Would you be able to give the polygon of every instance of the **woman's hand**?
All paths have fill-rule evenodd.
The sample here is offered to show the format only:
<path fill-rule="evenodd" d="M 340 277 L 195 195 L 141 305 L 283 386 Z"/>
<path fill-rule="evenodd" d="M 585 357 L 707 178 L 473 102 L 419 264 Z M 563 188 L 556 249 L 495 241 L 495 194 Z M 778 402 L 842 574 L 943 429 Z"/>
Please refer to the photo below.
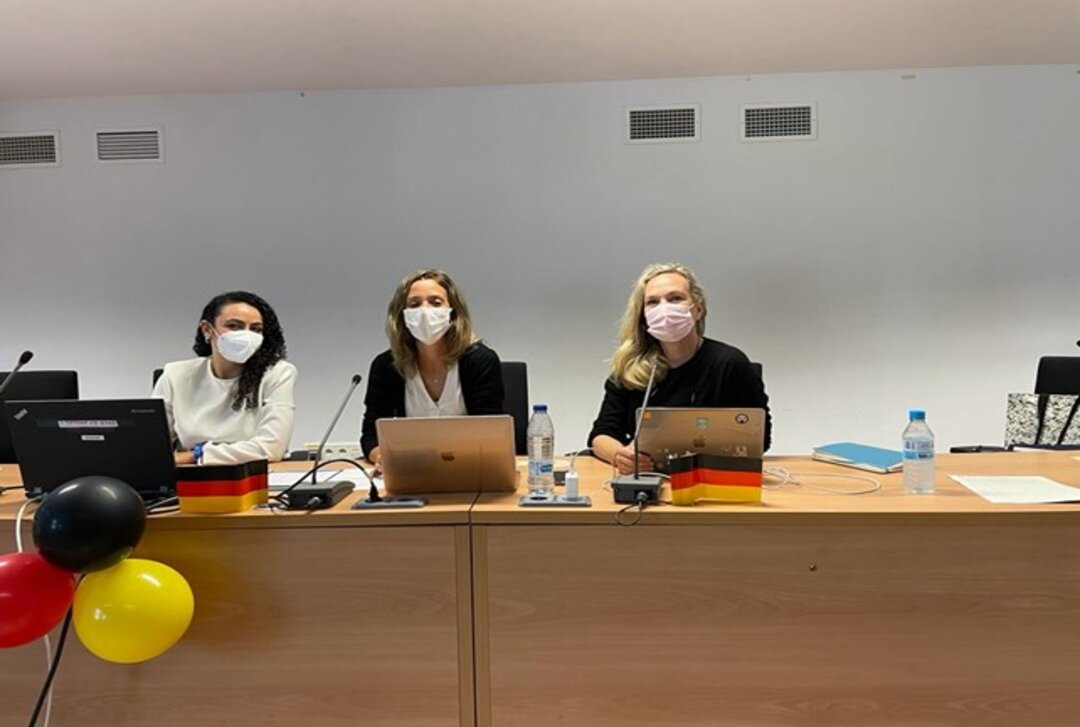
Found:
<path fill-rule="evenodd" d="M 632 445 L 628 445 L 618 449 L 615 453 L 612 463 L 619 473 L 624 475 L 633 473 L 634 469 L 634 449 Z M 653 461 L 649 455 L 642 453 L 638 455 L 638 467 L 639 471 L 651 471 L 655 468 Z"/>
<path fill-rule="evenodd" d="M 369 474 L 374 478 L 382 475 L 380 447 L 374 447 L 367 457 L 368 462 L 373 466 Z"/>

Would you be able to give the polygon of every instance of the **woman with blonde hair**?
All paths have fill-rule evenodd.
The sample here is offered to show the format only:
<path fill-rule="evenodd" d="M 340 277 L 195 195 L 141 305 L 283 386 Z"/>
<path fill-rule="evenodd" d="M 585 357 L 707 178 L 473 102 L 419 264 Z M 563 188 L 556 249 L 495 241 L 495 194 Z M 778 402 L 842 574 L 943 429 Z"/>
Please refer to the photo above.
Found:
<path fill-rule="evenodd" d="M 685 407 L 753 407 L 766 409 L 765 449 L 771 444 L 771 419 L 768 415 L 768 400 L 762 380 L 744 353 L 733 346 L 705 337 L 706 300 L 704 292 L 691 269 L 677 263 L 648 265 L 635 284 L 619 329 L 620 342 L 613 356 L 611 374 L 605 385 L 605 396 L 598 416 L 589 435 L 589 444 L 598 457 L 613 464 L 620 473 L 630 473 L 634 467 L 633 439 L 636 411 L 641 406 L 651 374 L 655 378 L 648 406 Z M 641 453 L 638 462 L 640 469 L 651 470 L 655 466 L 647 454 Z"/>
<path fill-rule="evenodd" d="M 503 414 L 504 390 L 499 356 L 484 344 L 474 332 L 465 298 L 449 275 L 439 270 L 421 269 L 407 275 L 398 285 L 389 304 L 385 327 L 391 348 L 375 358 L 370 367 L 362 427 L 361 444 L 365 457 L 376 466 L 380 463 L 375 421 L 387 417 L 448 416 Z"/>

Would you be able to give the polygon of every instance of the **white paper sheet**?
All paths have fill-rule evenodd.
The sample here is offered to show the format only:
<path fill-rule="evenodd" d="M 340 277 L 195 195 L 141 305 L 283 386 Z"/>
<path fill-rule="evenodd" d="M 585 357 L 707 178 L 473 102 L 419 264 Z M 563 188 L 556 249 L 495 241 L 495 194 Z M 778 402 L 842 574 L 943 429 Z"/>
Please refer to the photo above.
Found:
<path fill-rule="evenodd" d="M 990 502 L 998 504 L 1028 504 L 1074 502 L 1080 502 L 1080 488 L 1071 487 L 1042 476 L 979 476 L 949 475 L 952 479 Z"/>

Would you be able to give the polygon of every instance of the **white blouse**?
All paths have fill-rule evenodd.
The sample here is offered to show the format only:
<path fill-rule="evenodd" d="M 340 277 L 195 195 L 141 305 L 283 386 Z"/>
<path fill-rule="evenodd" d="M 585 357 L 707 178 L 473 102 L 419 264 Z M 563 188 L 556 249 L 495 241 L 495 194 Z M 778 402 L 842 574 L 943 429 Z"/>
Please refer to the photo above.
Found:
<path fill-rule="evenodd" d="M 405 407 L 406 417 L 465 416 L 467 412 L 458 373 L 458 366 L 455 362 L 447 371 L 445 384 L 438 401 L 434 401 L 428 392 L 418 372 L 405 380 Z"/>
<path fill-rule="evenodd" d="M 164 399 L 171 433 L 185 450 L 190 450 L 195 444 L 204 443 L 203 465 L 232 464 L 262 459 L 280 460 L 286 452 L 292 433 L 295 407 L 293 392 L 297 371 L 294 365 L 286 361 L 279 361 L 266 371 L 261 381 L 257 399 L 260 403 L 259 407 L 236 410 L 231 407 L 240 379 L 220 379 L 213 374 L 209 356 L 168 363 L 154 388 L 153 396 Z"/>

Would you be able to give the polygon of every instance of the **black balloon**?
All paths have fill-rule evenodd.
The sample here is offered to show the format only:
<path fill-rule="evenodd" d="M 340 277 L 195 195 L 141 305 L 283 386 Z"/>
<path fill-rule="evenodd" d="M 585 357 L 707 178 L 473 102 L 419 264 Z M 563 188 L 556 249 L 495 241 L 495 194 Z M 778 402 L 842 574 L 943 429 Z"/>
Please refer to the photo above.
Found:
<path fill-rule="evenodd" d="M 141 540 L 146 525 L 146 509 L 143 500 L 129 485 L 118 479 L 102 476 L 83 476 L 65 483 L 47 494 L 34 514 L 33 539 L 42 557 L 57 567 L 74 572 L 91 572 L 109 568 L 127 557 Z"/>

